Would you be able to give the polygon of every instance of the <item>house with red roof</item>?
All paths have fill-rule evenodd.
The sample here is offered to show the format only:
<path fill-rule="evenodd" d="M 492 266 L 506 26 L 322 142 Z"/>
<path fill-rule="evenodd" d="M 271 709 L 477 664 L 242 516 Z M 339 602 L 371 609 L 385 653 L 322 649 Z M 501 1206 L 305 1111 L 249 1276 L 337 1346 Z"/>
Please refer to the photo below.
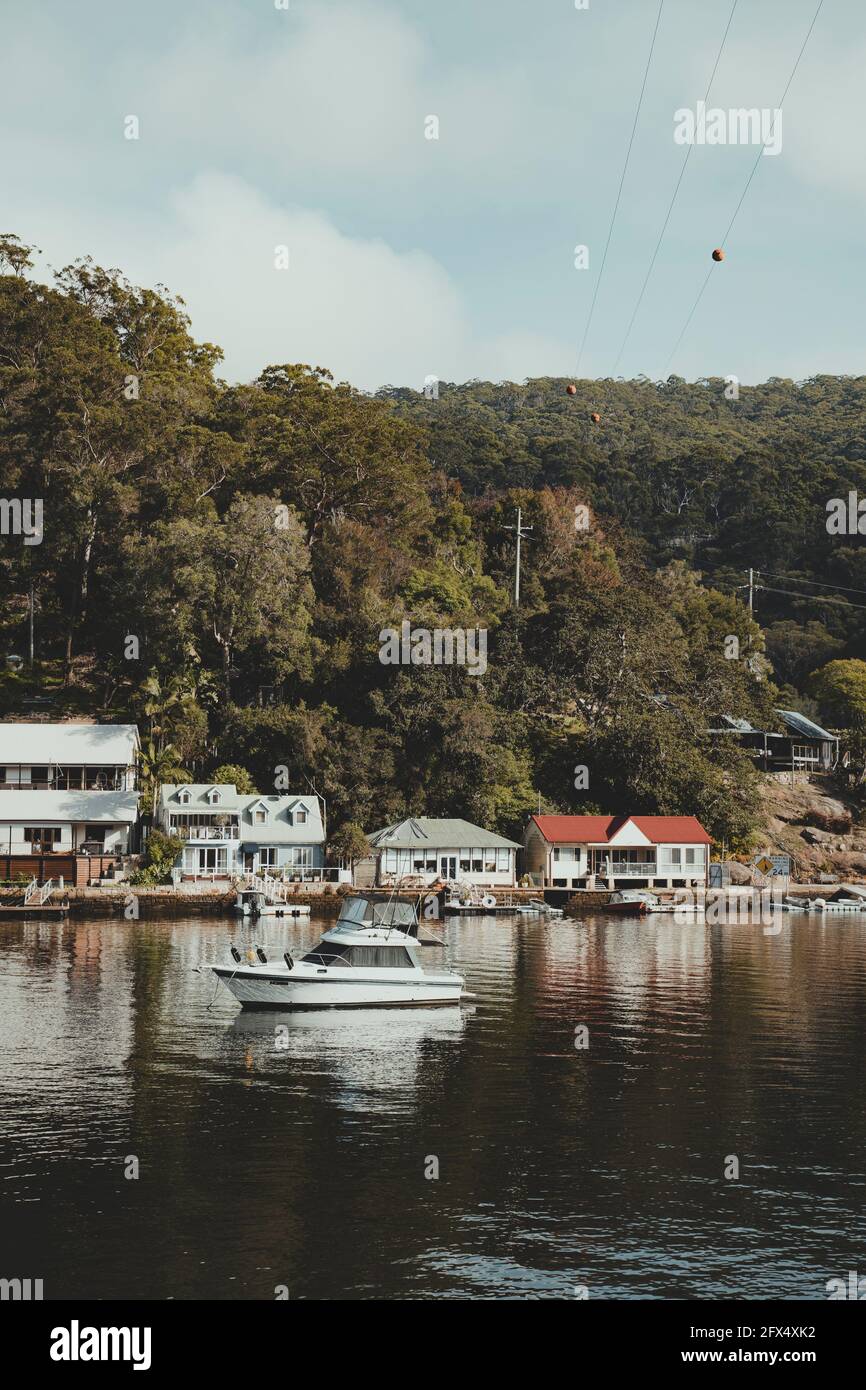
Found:
<path fill-rule="evenodd" d="M 707 885 L 711 837 L 694 816 L 532 815 L 524 834 L 524 871 L 531 874 L 540 888 L 673 888 Z"/>

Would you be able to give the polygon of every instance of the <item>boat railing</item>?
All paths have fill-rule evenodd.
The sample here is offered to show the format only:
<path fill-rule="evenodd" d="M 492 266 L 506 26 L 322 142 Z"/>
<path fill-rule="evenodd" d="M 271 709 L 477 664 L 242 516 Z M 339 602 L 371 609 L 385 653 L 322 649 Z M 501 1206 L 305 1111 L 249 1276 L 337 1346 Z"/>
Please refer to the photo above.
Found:
<path fill-rule="evenodd" d="M 351 967 L 353 963 L 350 959 L 345 956 L 338 953 L 330 954 L 312 952 L 304 955 L 301 959 L 305 962 L 318 962 L 325 966 L 331 963 L 338 963 L 343 966 Z"/>

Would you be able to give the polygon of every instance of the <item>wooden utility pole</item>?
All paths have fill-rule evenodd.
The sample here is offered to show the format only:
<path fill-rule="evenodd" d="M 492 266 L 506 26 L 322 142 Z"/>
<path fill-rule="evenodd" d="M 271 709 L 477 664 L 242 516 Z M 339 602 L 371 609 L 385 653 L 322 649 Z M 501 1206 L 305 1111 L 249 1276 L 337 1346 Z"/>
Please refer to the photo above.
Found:
<path fill-rule="evenodd" d="M 521 561 L 521 542 L 534 528 L 530 526 L 526 527 L 522 526 L 522 509 L 518 506 L 516 526 L 506 526 L 505 530 L 514 530 L 516 534 L 516 553 L 514 595 L 514 604 L 515 608 L 519 607 L 520 595 Z"/>

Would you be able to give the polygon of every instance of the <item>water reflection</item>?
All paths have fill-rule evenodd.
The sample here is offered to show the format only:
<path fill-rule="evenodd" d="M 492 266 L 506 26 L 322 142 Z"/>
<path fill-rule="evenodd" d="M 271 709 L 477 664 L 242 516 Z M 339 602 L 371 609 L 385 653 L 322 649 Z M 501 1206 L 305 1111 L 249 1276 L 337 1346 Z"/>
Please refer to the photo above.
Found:
<path fill-rule="evenodd" d="M 270 1298 L 276 1282 L 288 1283 L 294 1297 L 570 1297 L 574 1283 L 587 1283 L 592 1297 L 823 1297 L 825 1280 L 864 1264 L 866 993 L 866 924 L 786 914 L 769 926 L 679 923 L 673 918 L 473 919 L 446 925 L 447 946 L 424 950 L 427 967 L 452 964 L 479 997 L 473 1011 L 459 1008 L 244 1015 L 205 967 L 225 960 L 231 941 L 259 940 L 272 960 L 315 944 L 323 924 L 277 921 L 251 929 L 231 920 L 4 922 L 0 930 L 0 1204 L 4 1258 L 45 1279 L 49 1296 Z M 132 1153 L 141 1161 L 140 1181 L 123 1180 L 123 1159 Z M 740 1181 L 723 1179 L 729 1154 L 741 1159 Z M 428 1157 L 436 1156 L 440 1178 L 424 1177 Z M 588 1047 L 575 1047 L 575 1027 L 587 1028 Z"/>

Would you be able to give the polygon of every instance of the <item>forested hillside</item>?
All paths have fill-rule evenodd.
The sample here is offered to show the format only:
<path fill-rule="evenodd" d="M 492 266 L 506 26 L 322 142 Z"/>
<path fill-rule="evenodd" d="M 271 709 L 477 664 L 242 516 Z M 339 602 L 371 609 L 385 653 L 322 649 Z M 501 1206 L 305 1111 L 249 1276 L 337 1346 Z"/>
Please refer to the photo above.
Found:
<path fill-rule="evenodd" d="M 438 400 L 404 389 L 385 388 L 379 395 L 394 402 L 401 415 L 427 429 L 435 463 L 474 497 L 511 487 L 574 486 L 590 497 L 600 518 L 616 518 L 646 542 L 648 556 L 657 567 L 679 557 L 727 592 L 743 592 L 749 566 L 760 570 L 755 610 L 766 633 L 768 651 L 779 679 L 799 687 L 809 672 L 833 655 L 863 657 L 866 652 L 866 548 L 861 538 L 827 534 L 827 501 L 854 492 L 866 499 L 866 377 L 823 377 L 801 383 L 776 378 L 756 387 L 734 387 L 719 378 L 689 384 L 673 376 L 666 382 L 608 380 L 575 383 L 576 395 L 567 395 L 565 380 L 529 380 L 525 385 L 480 383 L 438 385 Z"/>
<path fill-rule="evenodd" d="M 332 831 L 353 821 L 371 830 L 407 812 L 462 815 L 515 835 L 528 810 L 697 812 L 719 839 L 742 844 L 757 817 L 750 764 L 735 748 L 713 746 L 706 727 L 719 711 L 770 722 L 777 697 L 760 627 L 750 620 L 742 587 L 747 566 L 834 586 L 825 590 L 767 578 L 766 585 L 815 593 L 866 587 L 862 541 L 826 533 L 826 499 L 866 488 L 863 378 L 773 381 L 726 401 L 723 383 L 578 382 L 571 396 L 564 381 L 440 386 L 438 399 L 388 387 L 372 398 L 304 364 L 270 365 L 249 385 L 221 382 L 218 346 L 196 342 L 182 303 L 164 291 L 142 290 L 85 259 L 59 272 L 51 288 L 29 279 L 27 249 L 8 235 L 0 247 L 0 496 L 43 501 L 45 523 L 39 544 L 13 533 L 0 537 L 0 651 L 25 661 L 0 676 L 3 715 L 76 712 L 140 721 L 150 778 L 210 774 L 220 763 L 241 765 L 264 791 L 284 764 L 298 790 L 313 786 L 327 798 Z M 833 658 L 863 656 L 862 610 L 758 590 L 757 609 L 778 681 L 809 707 L 812 672 Z M 424 628 L 488 629 L 487 668 L 382 665 L 379 632 L 405 620 Z M 520 608 L 512 604 L 516 506 L 527 524 Z M 34 614 L 35 663 L 28 666 L 30 594 Z"/>

